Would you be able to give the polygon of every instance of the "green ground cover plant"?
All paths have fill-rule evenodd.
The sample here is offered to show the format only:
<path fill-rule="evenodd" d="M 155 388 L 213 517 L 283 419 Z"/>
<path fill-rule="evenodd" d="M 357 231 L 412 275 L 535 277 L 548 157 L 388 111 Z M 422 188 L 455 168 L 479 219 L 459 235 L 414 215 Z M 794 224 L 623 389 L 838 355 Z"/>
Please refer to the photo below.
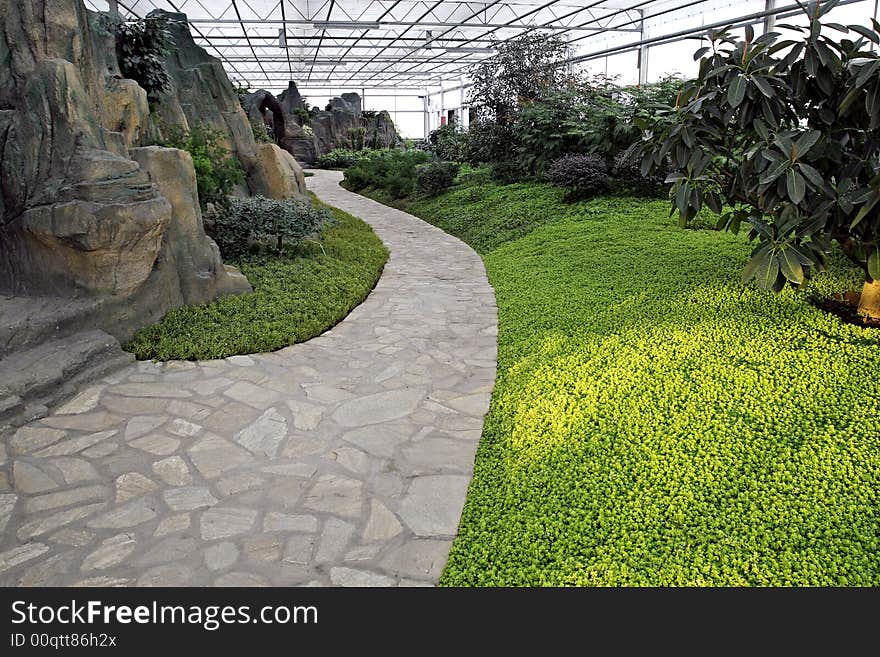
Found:
<path fill-rule="evenodd" d="M 305 242 L 285 249 L 282 254 L 247 255 L 234 262 L 248 278 L 255 293 L 219 299 L 207 305 L 187 306 L 170 311 L 160 322 L 139 332 L 125 348 L 141 359 L 173 359 L 196 360 L 223 358 L 233 355 L 272 351 L 316 336 L 338 323 L 356 306 L 364 300 L 378 280 L 389 254 L 380 240 L 364 222 L 336 209 L 331 209 L 335 221 L 321 230 L 321 242 Z"/>
<path fill-rule="evenodd" d="M 566 205 L 559 190 L 543 184 L 494 185 L 462 185 L 438 197 L 409 203 L 408 210 L 472 244 L 482 255 L 499 304 L 499 364 L 497 381 L 459 531 L 440 583 L 449 585 L 879 585 L 880 576 L 880 415 L 866 412 L 880 401 L 880 379 L 863 373 L 880 371 L 880 331 L 847 324 L 809 304 L 809 290 L 821 295 L 861 286 L 861 275 L 838 253 L 805 292 L 787 288 L 777 295 L 741 283 L 738 271 L 752 250 L 744 236 L 708 230 L 683 230 L 668 213 L 668 202 L 616 197 Z"/>

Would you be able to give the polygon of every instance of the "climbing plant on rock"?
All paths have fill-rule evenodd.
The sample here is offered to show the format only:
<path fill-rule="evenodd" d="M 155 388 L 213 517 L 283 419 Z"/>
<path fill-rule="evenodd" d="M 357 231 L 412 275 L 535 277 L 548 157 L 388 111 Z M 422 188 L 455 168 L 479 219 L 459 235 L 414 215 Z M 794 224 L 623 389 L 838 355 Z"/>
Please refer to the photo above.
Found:
<path fill-rule="evenodd" d="M 114 26 L 117 55 L 121 72 L 126 77 L 135 80 L 153 98 L 168 88 L 170 80 L 163 63 L 174 44 L 167 17 L 162 15 L 149 15 L 139 20 L 127 22 L 116 22 Z"/>
<path fill-rule="evenodd" d="M 757 243 L 744 273 L 744 280 L 755 279 L 760 287 L 779 291 L 787 282 L 802 285 L 812 272 L 822 269 L 833 240 L 837 240 L 846 254 L 866 272 L 860 310 L 869 316 L 880 317 L 880 57 L 870 46 L 880 43 L 880 24 L 843 26 L 822 20 L 839 0 L 804 5 L 810 26 L 779 25 L 802 34 L 800 39 L 784 40 L 775 31 L 755 37 L 752 27 L 746 27 L 744 40 L 733 36 L 729 29 L 710 33 L 710 45 L 697 51 L 699 75 L 685 85 L 674 106 L 667 109 L 671 121 L 658 133 L 645 132 L 642 172 L 671 164 L 672 202 L 683 224 L 694 218 L 704 205 L 720 215 L 719 227 L 737 232 L 744 223 Z M 829 30 L 840 33 L 836 41 L 828 36 Z"/>

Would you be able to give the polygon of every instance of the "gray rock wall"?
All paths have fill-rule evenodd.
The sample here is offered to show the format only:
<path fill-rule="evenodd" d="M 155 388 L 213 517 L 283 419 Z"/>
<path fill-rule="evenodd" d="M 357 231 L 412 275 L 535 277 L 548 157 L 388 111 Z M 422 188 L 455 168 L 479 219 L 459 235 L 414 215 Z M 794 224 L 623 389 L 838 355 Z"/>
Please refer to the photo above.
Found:
<path fill-rule="evenodd" d="M 264 89 L 247 95 L 246 104 L 250 121 L 262 121 L 271 127 L 270 134 L 274 133 L 279 145 L 294 156 L 299 162 L 314 164 L 317 158 L 335 148 L 347 148 L 351 146 L 351 130 L 364 128 L 364 146 L 375 148 L 392 148 L 402 143 L 390 115 L 384 111 L 368 118 L 363 116 L 360 96 L 356 93 L 346 93 L 332 99 L 327 109 L 315 112 L 305 125 L 295 110 L 305 108 L 304 101 L 295 83 L 291 81 L 287 89 L 276 98 Z M 271 110 L 267 106 L 280 108 L 282 116 Z"/>
<path fill-rule="evenodd" d="M 112 37 L 86 10 L 80 0 L 32 0 L 28 2 L 4 2 L 0 18 L 0 182 L 0 294 L 95 300 L 94 310 L 86 321 L 122 339 L 182 303 L 202 303 L 222 294 L 240 293 L 251 288 L 240 274 L 223 265 L 215 244 L 205 235 L 196 195 L 194 170 L 188 154 L 173 149 L 137 148 L 156 137 L 145 93 L 134 81 L 121 79 L 113 54 Z M 277 179 L 277 195 L 302 192 L 288 162 L 279 170 L 278 158 L 259 156 L 251 131 L 223 69 L 188 46 L 175 51 L 174 92 L 167 104 L 167 115 L 196 110 L 220 125 L 262 190 L 273 173 Z"/>

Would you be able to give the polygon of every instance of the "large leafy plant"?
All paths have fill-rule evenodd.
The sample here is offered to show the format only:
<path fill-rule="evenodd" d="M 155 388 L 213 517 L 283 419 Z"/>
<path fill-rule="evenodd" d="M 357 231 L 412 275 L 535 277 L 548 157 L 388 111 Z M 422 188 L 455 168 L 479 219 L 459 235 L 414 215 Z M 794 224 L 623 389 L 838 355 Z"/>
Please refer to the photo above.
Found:
<path fill-rule="evenodd" d="M 170 86 L 170 79 L 164 67 L 164 60 L 174 46 L 174 42 L 170 28 L 172 19 L 160 14 L 152 15 L 130 22 L 115 21 L 113 27 L 115 33 L 117 57 L 122 75 L 136 81 L 147 93 L 153 100 Z"/>
<path fill-rule="evenodd" d="M 774 31 L 756 37 L 752 28 L 747 26 L 744 39 L 734 37 L 728 29 L 710 33 L 710 46 L 700 49 L 694 57 L 700 61 L 698 76 L 684 86 L 674 107 L 668 109 L 659 133 L 647 130 L 642 171 L 671 164 L 673 209 L 685 224 L 706 205 L 720 216 L 719 227 L 737 231 L 746 224 L 757 243 L 743 279 L 755 278 L 760 287 L 779 291 L 787 282 L 802 285 L 812 272 L 822 269 L 833 239 L 865 273 L 866 281 L 860 308 L 865 315 L 880 316 L 880 59 L 870 45 L 880 43 L 880 24 L 843 26 L 822 20 L 839 0 L 802 5 L 809 18 L 809 27 L 779 25 L 801 34 L 801 39 L 783 40 Z"/>

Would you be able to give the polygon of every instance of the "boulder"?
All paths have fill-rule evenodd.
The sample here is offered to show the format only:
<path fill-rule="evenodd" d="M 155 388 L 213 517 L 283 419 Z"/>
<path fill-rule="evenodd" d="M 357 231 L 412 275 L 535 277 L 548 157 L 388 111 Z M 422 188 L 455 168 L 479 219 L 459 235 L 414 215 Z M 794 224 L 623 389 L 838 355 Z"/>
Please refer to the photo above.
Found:
<path fill-rule="evenodd" d="M 132 149 L 131 156 L 149 176 L 163 197 L 170 202 L 171 215 L 157 269 L 172 279 L 171 287 L 179 288 L 181 302 L 185 304 L 203 304 L 219 296 L 251 292 L 252 288 L 244 277 L 234 268 L 223 265 L 217 245 L 205 234 L 203 221 L 198 199 L 195 172 L 191 155 L 181 150 L 152 146 Z"/>
<path fill-rule="evenodd" d="M 257 152 L 249 171 L 248 182 L 250 188 L 254 193 L 277 199 L 300 197 L 305 197 L 307 194 L 303 169 L 292 155 L 275 144 L 269 143 L 257 144 Z"/>

